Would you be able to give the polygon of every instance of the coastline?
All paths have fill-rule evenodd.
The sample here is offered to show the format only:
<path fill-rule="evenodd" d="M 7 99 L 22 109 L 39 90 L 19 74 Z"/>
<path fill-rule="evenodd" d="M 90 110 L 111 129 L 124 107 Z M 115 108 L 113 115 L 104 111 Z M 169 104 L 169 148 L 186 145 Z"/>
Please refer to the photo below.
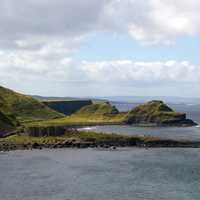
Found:
<path fill-rule="evenodd" d="M 161 139 L 157 137 L 145 136 L 126 136 L 114 134 L 109 134 L 90 132 L 84 132 L 86 131 L 81 132 L 76 130 L 71 130 L 71 132 L 67 133 L 63 136 L 57 136 L 35 137 L 18 135 L 14 135 L 4 138 L 0 138 L 0 151 L 28 150 L 39 149 L 43 149 L 76 148 L 80 149 L 87 148 L 100 148 L 113 149 L 126 147 L 149 148 L 200 148 L 200 141 L 180 140 L 165 139 Z"/>

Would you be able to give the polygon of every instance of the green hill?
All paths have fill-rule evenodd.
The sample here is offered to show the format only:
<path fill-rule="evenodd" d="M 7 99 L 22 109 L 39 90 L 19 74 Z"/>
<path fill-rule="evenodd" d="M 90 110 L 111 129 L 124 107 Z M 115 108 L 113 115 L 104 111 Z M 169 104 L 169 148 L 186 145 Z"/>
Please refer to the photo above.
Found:
<path fill-rule="evenodd" d="M 43 104 L 31 97 L 18 93 L 6 88 L 0 86 L 0 109 L 4 114 L 8 116 L 12 115 L 16 117 L 19 122 L 31 121 L 38 120 L 44 120 L 56 118 L 65 116 L 49 108 Z"/>
<path fill-rule="evenodd" d="M 174 125 L 181 126 L 183 125 L 187 126 L 196 125 L 192 120 L 188 119 L 186 119 L 186 114 L 184 113 L 179 113 L 174 111 L 169 107 L 161 101 L 151 101 L 140 105 L 128 112 L 128 113 L 125 118 L 126 123 L 131 124 L 147 124 L 166 125 Z"/>
<path fill-rule="evenodd" d="M 109 102 L 104 102 L 106 103 L 97 103 L 86 106 L 85 106 L 79 110 L 79 111 L 75 113 L 75 115 L 88 116 L 99 116 L 114 115 L 119 114 L 119 112 L 116 107 L 111 105 Z"/>

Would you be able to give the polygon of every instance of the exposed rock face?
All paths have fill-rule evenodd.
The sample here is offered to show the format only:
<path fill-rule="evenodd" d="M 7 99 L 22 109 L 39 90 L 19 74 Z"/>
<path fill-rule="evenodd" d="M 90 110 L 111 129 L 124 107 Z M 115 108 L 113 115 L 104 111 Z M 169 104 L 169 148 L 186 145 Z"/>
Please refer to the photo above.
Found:
<path fill-rule="evenodd" d="M 30 136 L 36 137 L 51 136 L 61 136 L 65 134 L 66 129 L 63 127 L 50 126 L 48 127 L 30 127 L 26 130 L 26 134 Z"/>
<path fill-rule="evenodd" d="M 119 114 L 119 113 L 118 109 L 114 106 L 113 106 L 108 102 L 104 103 L 98 103 L 86 106 L 81 109 L 77 112 L 74 114 L 79 115 L 83 115 L 88 116 L 86 115 L 90 116 L 89 115 L 97 116 L 102 115 L 100 116 L 107 115 L 112 115 Z"/>
<path fill-rule="evenodd" d="M 150 101 L 150 102 L 140 105 L 133 109 L 127 114 L 125 118 L 125 122 L 129 124 L 135 124 L 142 125 L 151 124 L 157 126 L 192 126 L 197 125 L 196 123 L 191 120 L 186 118 L 186 114 L 184 113 L 178 113 L 174 111 L 169 107 L 161 101 Z"/>
<path fill-rule="evenodd" d="M 92 101 L 90 100 L 74 100 L 72 101 L 44 101 L 43 103 L 52 109 L 58 112 L 62 113 L 66 115 L 70 115 L 76 112 L 82 108 L 82 107 L 87 106 L 92 104 Z"/>

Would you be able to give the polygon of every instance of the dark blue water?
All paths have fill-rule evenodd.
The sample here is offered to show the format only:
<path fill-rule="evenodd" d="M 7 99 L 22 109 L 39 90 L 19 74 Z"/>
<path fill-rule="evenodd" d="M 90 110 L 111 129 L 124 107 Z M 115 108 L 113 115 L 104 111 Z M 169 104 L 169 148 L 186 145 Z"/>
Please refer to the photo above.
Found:
<path fill-rule="evenodd" d="M 108 133 L 115 133 L 129 135 L 134 135 L 157 136 L 162 138 L 173 139 L 194 140 L 200 140 L 200 126 L 192 127 L 163 127 L 165 128 L 157 127 L 145 127 L 125 126 L 119 125 L 121 126 L 114 126 L 106 125 L 108 126 L 103 126 L 87 127 L 80 130 L 83 130 Z M 183 112 L 187 114 L 187 117 L 191 119 L 200 124 L 200 106 L 198 105 L 173 104 L 169 106 L 171 107 L 178 112 Z M 117 108 L 121 111 L 126 111 L 138 105 L 139 104 L 125 103 L 116 103 Z"/>
<path fill-rule="evenodd" d="M 83 150 L 73 150 L 69 149 L 63 150 L 51 150 L 19 151 L 0 154 L 0 199 L 3 200 L 171 200 L 199 200 L 200 194 L 200 149 L 148 149 L 150 150 L 131 148 L 133 149 L 120 149 L 115 151 L 87 149 Z"/>

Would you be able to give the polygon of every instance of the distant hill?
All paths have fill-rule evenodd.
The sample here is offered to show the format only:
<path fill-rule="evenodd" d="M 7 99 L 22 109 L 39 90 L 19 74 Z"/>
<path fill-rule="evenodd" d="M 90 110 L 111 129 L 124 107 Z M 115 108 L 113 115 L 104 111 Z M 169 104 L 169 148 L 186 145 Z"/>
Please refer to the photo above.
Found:
<path fill-rule="evenodd" d="M 82 98 L 67 97 L 52 97 L 48 96 L 50 97 L 36 95 L 32 95 L 30 96 L 39 101 L 68 101 L 79 100 Z"/>
<path fill-rule="evenodd" d="M 32 95 L 30 96 L 37 100 L 42 102 L 51 101 L 90 101 L 90 100 L 95 103 L 102 102 L 106 102 L 107 100 L 105 99 L 89 97 L 85 97 L 81 98 L 80 96 L 80 98 L 76 97 L 49 97 L 34 95 Z"/>
<path fill-rule="evenodd" d="M 200 104 L 200 98 L 190 97 L 184 97 L 166 96 L 106 96 L 104 97 L 96 97 L 94 98 L 101 99 L 107 99 L 108 101 L 119 102 L 135 103 L 139 103 L 138 104 L 154 100 L 161 100 L 168 103 L 169 104 Z"/>
<path fill-rule="evenodd" d="M 45 105 L 31 97 L 18 93 L 6 88 L 0 86 L 0 111 L 6 115 L 9 116 L 11 115 L 16 117 L 18 121 L 22 122 L 23 121 L 41 120 L 50 119 L 61 117 L 63 116 L 63 115 L 49 108 Z"/>

